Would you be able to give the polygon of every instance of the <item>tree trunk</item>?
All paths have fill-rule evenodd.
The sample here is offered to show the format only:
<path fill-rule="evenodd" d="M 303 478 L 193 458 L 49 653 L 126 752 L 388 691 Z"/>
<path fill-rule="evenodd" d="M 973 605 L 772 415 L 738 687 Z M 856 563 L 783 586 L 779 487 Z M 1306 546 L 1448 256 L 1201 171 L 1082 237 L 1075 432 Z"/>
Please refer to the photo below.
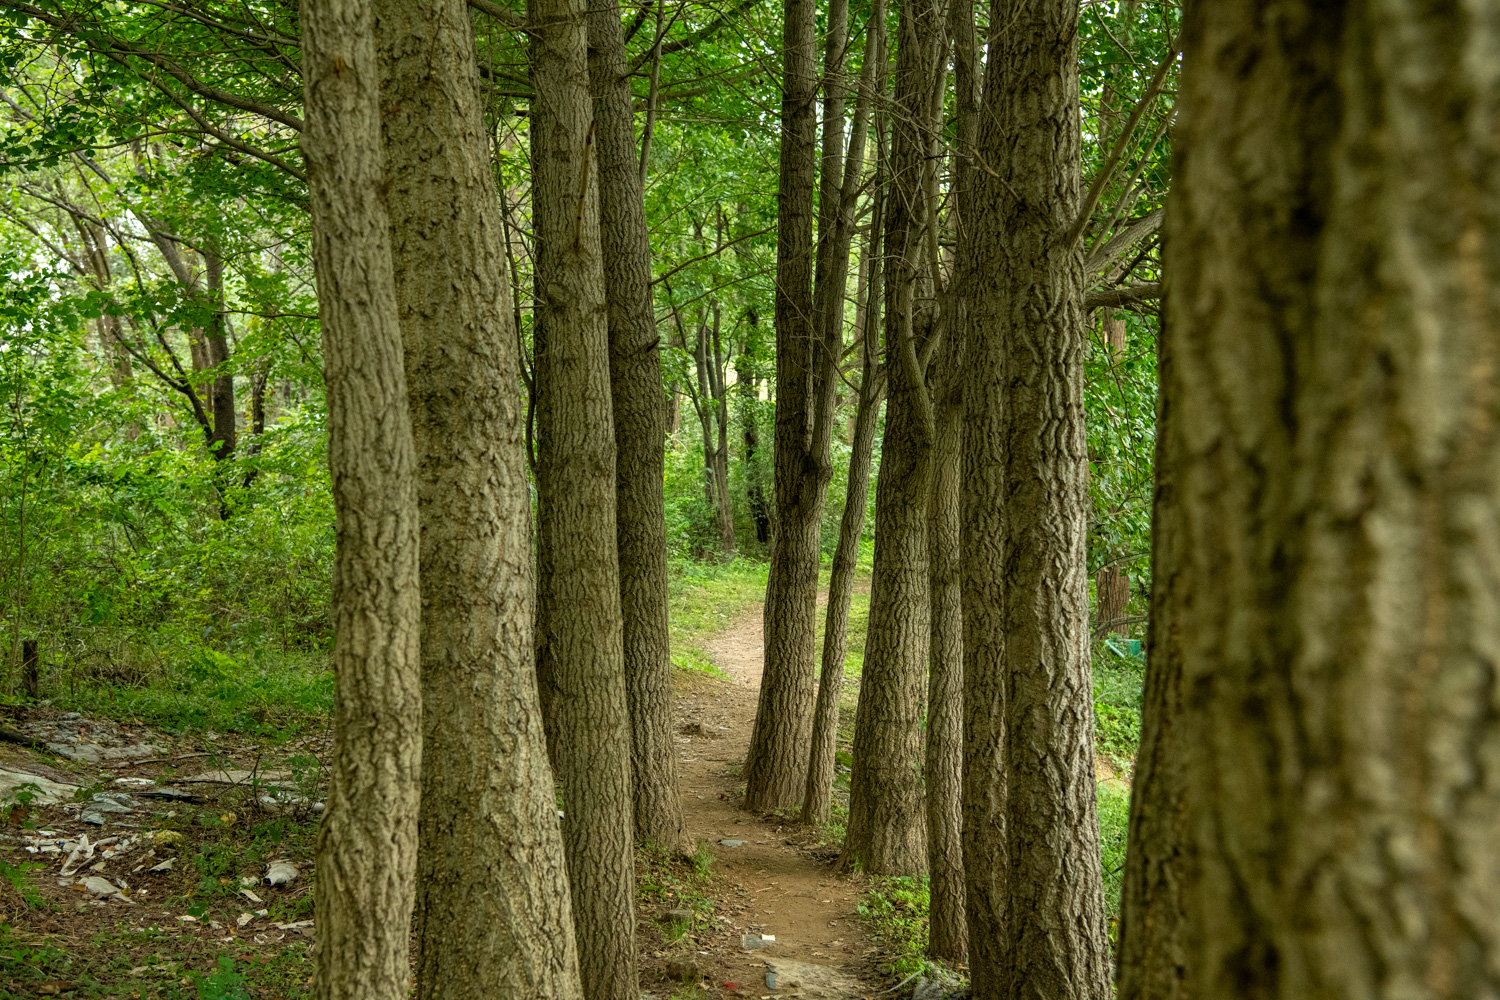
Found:
<path fill-rule="evenodd" d="M 713 402 L 717 439 L 714 451 L 714 468 L 715 491 L 718 503 L 719 546 L 722 557 L 732 558 L 736 548 L 733 502 L 729 488 L 727 357 L 721 345 L 721 308 L 716 301 L 713 306 L 712 344 Z M 722 245 L 723 239 L 722 232 L 719 239 Z"/>
<path fill-rule="evenodd" d="M 931 610 L 927 736 L 924 772 L 928 834 L 929 910 L 928 953 L 954 963 L 966 958 L 968 939 L 962 833 L 963 720 L 963 646 L 961 526 L 961 485 L 964 383 L 962 321 L 963 294 L 950 287 L 943 306 L 950 311 L 948 336 L 940 351 L 934 395 L 935 419 L 932 492 L 928 510 Z M 953 207 L 948 219 L 954 232 L 964 233 L 970 204 L 969 187 L 979 99 L 978 56 L 973 0 L 951 0 L 948 13 L 954 52 L 956 123 L 952 161 Z"/>
<path fill-rule="evenodd" d="M 1495 391 L 1500 271 L 1494 35 L 1497 5 L 1278 5 L 1232 0 L 1188 8 L 1172 199 L 1167 213 L 1162 455 L 1180 546 L 1155 550 L 1170 632 L 1150 668 L 1183 694 L 1182 712 L 1157 722 L 1185 747 L 1178 790 L 1172 773 L 1155 772 L 1141 796 L 1185 812 L 1174 878 L 1185 918 L 1158 930 L 1132 911 L 1124 929 L 1170 951 L 1180 934 L 1187 996 L 1272 998 L 1417 997 L 1439 1000 L 1500 996 L 1500 779 L 1493 651 L 1500 572 L 1495 496 L 1500 489 L 1500 400 Z M 1131 875 L 1150 888 L 1152 859 L 1132 841 Z M 1121 955 L 1141 954 L 1128 938 Z"/>
<path fill-rule="evenodd" d="M 1084 340 L 1081 257 L 1067 239 L 1079 210 L 1078 4 L 1072 0 L 995 1 L 990 24 L 1007 26 L 991 37 L 976 159 L 990 168 L 972 170 L 972 222 L 959 248 L 958 278 L 967 310 L 963 519 L 963 575 L 965 707 L 964 843 L 973 989 L 977 1000 L 1045 996 L 1055 1000 L 1101 1000 L 1109 995 L 1108 954 L 1096 810 L 1086 568 L 1087 500 L 1082 371 Z"/>
<path fill-rule="evenodd" d="M 40 698 L 40 666 L 39 643 L 37 639 L 24 639 L 21 644 L 21 676 L 23 691 L 28 698 L 34 701 Z"/>
<path fill-rule="evenodd" d="M 864 255 L 872 272 L 861 332 L 863 368 L 839 537 L 830 570 L 819 688 L 813 722 L 811 757 L 801 819 L 803 823 L 822 824 L 829 820 L 847 647 L 850 601 L 866 511 L 874 439 L 884 392 L 885 375 L 878 364 L 874 341 L 880 318 L 882 272 L 877 262 L 881 261 L 883 205 L 883 170 L 876 176 L 871 240 Z M 883 120 L 877 122 L 878 145 L 884 154 Z M 871 18 L 873 31 L 879 31 L 884 19 Z M 883 37 L 878 39 L 877 58 L 883 59 Z"/>
<path fill-rule="evenodd" d="M 952 962 L 962 961 L 968 951 L 962 837 L 963 697 L 960 517 L 960 477 L 963 436 L 963 391 L 962 342 L 951 336 L 941 348 L 934 395 L 935 432 L 932 450 L 933 473 L 928 515 L 931 619 L 927 703 L 927 731 L 924 776 L 925 781 L 929 887 L 929 955 Z"/>
<path fill-rule="evenodd" d="M 1128 633 L 1128 627 L 1120 621 L 1125 618 L 1128 604 L 1130 583 L 1129 578 L 1116 564 L 1100 568 L 1095 577 L 1098 606 L 1098 616 L 1101 627 L 1108 623 L 1118 623 L 1109 626 L 1107 631 L 1123 636 Z"/>
<path fill-rule="evenodd" d="M 874 567 L 868 638 L 855 727 L 849 817 L 842 862 L 876 874 L 908 874 L 925 869 L 925 816 L 920 772 L 925 669 L 928 665 L 930 614 L 927 511 L 932 473 L 933 408 L 926 384 L 927 348 L 939 334 L 931 276 L 923 266 L 924 233 L 935 208 L 921 183 L 931 129 L 932 89 L 944 82 L 938 73 L 943 32 L 939 9 L 929 0 L 916 0 L 901 6 L 892 122 L 891 181 L 887 203 L 884 311 L 889 392 L 877 485 Z"/>
<path fill-rule="evenodd" d="M 641 177 L 637 164 L 633 110 L 618 0 L 589 0 L 589 69 L 594 102 L 595 142 L 600 192 L 600 226 L 608 309 L 611 387 L 616 447 L 617 542 L 619 559 L 624 651 L 633 751 L 635 838 L 677 849 L 685 847 L 682 812 L 678 795 L 676 749 L 672 734 L 666 540 L 663 475 L 666 426 L 659 344 L 651 290 L 652 270 Z"/>
<path fill-rule="evenodd" d="M 307 164 L 328 407 L 329 460 L 336 517 L 336 551 L 333 593 L 335 700 L 335 735 L 329 795 L 316 842 L 318 884 L 315 913 L 318 929 L 313 995 L 320 1000 L 406 1000 L 410 985 L 410 936 L 422 748 L 420 724 L 418 530 L 415 456 L 406 406 L 406 389 L 383 187 L 379 82 L 372 6 L 364 0 L 317 0 L 301 10 L 305 127 L 301 140 Z"/>
<path fill-rule="evenodd" d="M 775 311 L 777 372 L 774 444 L 774 488 L 776 512 L 764 613 L 764 671 L 746 765 L 746 808 L 755 811 L 797 807 L 805 790 L 816 673 L 814 657 L 816 600 L 823 500 L 829 478 L 827 413 L 817 412 L 828 367 L 813 346 L 812 307 L 812 204 L 816 171 L 816 99 L 818 83 L 814 0 L 786 0 L 784 7 L 784 44 Z"/>
<path fill-rule="evenodd" d="M 232 373 L 221 370 L 230 360 L 228 321 L 225 305 L 222 258 L 216 251 L 205 249 L 203 253 L 207 293 L 212 313 L 204 336 L 205 359 L 207 367 L 219 370 L 208 387 L 213 425 L 208 444 L 209 450 L 216 461 L 226 460 L 233 455 L 237 444 L 237 417 Z"/>
<path fill-rule="evenodd" d="M 531 74 L 537 98 L 531 105 L 536 282 L 535 375 L 538 393 L 539 629 L 538 668 L 552 730 L 548 738 L 564 800 L 564 835 L 585 998 L 589 1000 L 636 1000 L 638 989 L 635 952 L 632 757 L 623 651 L 616 509 L 616 466 L 598 185 L 594 170 L 593 106 L 588 91 L 586 12 L 583 0 L 530 0 Z"/>
<path fill-rule="evenodd" d="M 1156 417 L 1158 432 L 1154 451 L 1155 489 L 1152 529 L 1152 569 L 1141 739 L 1134 763 L 1126 865 L 1123 873 L 1116 955 L 1118 965 L 1117 988 L 1118 1000 L 1189 1000 L 1183 940 L 1186 929 L 1183 892 L 1189 862 L 1184 770 L 1192 749 L 1183 742 L 1182 635 L 1176 624 L 1185 595 L 1186 565 L 1176 467 L 1166 445 L 1177 424 L 1171 398 L 1159 392 Z M 1158 337 L 1158 384 L 1165 387 L 1174 381 L 1173 365 L 1163 337 Z"/>
<path fill-rule="evenodd" d="M 576 998 L 580 993 L 566 871 L 536 687 L 530 517 L 518 346 L 512 311 L 492 306 L 509 298 L 504 235 L 485 137 L 472 30 L 463 0 L 377 0 L 387 185 L 397 296 L 405 345 L 408 396 L 418 458 L 421 523 L 423 767 L 416 917 L 418 997 L 434 1000 L 473 994 Z"/>
<path fill-rule="evenodd" d="M 754 329 L 758 321 L 753 310 L 747 318 L 752 331 L 747 334 L 737 359 L 736 378 L 741 401 L 742 445 L 741 461 L 746 481 L 747 502 L 751 518 L 755 525 L 757 543 L 767 545 L 771 538 L 770 523 L 759 464 L 755 460 L 759 445 L 759 432 L 756 408 L 759 399 L 753 352 Z"/>

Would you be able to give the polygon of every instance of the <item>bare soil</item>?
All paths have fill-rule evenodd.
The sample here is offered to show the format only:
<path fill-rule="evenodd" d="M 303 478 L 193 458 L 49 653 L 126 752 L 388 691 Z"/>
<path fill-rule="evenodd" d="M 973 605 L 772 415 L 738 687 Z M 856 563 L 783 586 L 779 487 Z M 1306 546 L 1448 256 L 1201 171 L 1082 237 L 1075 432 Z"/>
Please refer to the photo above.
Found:
<path fill-rule="evenodd" d="M 756 816 L 743 811 L 743 767 L 756 707 L 762 666 L 761 611 L 755 607 L 706 644 L 717 665 L 728 674 L 728 680 L 692 675 L 679 680 L 676 709 L 679 724 L 680 784 L 688 836 L 708 841 L 715 858 L 718 931 L 701 934 L 693 960 L 706 977 L 709 996 L 793 996 L 841 998 L 870 996 L 884 987 L 876 968 L 881 950 L 868 938 L 855 911 L 863 887 L 861 878 L 835 872 L 836 849 L 820 843 L 815 832 L 773 816 Z M 775 943 L 766 949 L 741 949 L 743 934 L 775 935 Z M 776 972 L 776 989 L 767 988 L 766 974 Z"/>

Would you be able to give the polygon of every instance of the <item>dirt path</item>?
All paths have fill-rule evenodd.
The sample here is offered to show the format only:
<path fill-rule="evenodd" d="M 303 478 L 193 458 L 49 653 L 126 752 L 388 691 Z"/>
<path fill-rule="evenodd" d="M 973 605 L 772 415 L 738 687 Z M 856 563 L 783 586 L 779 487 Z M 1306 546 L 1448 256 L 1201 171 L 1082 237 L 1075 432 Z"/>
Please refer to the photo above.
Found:
<path fill-rule="evenodd" d="M 713 870 L 724 880 L 719 911 L 722 931 L 697 957 L 699 968 L 713 976 L 709 996 L 792 996 L 838 998 L 870 996 L 883 988 L 873 968 L 877 953 L 855 913 L 861 885 L 834 871 L 832 850 L 819 848 L 809 831 L 744 812 L 742 770 L 754 717 L 762 667 L 761 611 L 755 607 L 707 644 L 710 654 L 730 679 L 690 678 L 677 689 L 681 787 L 688 835 L 708 841 L 717 860 Z M 743 950 L 742 934 L 774 935 L 776 943 L 764 949 Z M 767 987 L 766 972 L 775 972 L 775 989 Z"/>

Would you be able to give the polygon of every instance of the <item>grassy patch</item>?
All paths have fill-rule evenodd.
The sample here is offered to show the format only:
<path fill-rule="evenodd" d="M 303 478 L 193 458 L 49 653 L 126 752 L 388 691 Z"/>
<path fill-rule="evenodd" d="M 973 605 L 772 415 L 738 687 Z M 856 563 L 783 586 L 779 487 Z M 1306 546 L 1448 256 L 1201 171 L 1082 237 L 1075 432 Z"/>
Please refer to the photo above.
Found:
<path fill-rule="evenodd" d="M 1115 940 L 1120 908 L 1120 901 L 1126 852 L 1129 812 L 1129 791 L 1117 779 L 1099 782 L 1097 789 L 1097 801 L 1105 897 L 1111 941 Z"/>
<path fill-rule="evenodd" d="M 709 637 L 727 628 L 742 614 L 762 601 L 765 593 L 767 564 L 738 559 L 724 563 L 677 562 L 673 565 L 669 579 L 670 638 L 673 664 L 678 668 L 723 677 L 723 673 L 713 662 L 704 644 Z"/>
<path fill-rule="evenodd" d="M 711 866 L 715 859 L 706 840 L 699 839 L 693 855 L 685 858 L 666 849 L 652 846 L 637 850 L 637 880 L 639 900 L 665 913 L 676 910 L 690 911 L 692 916 L 690 920 L 664 919 L 657 922 L 664 943 L 673 945 L 683 943 L 694 930 L 711 923 L 714 912 L 714 901 L 705 893 L 712 881 Z"/>
<path fill-rule="evenodd" d="M 333 678 L 326 655 L 319 653 L 270 654 L 236 657 L 207 647 L 194 652 L 182 662 L 152 673 L 131 684 L 85 675 L 68 680 L 51 700 L 56 707 L 95 716 L 137 719 L 164 730 L 242 732 L 273 740 L 288 739 L 325 722 L 333 707 Z"/>
<path fill-rule="evenodd" d="M 928 879 L 924 876 L 872 877 L 864 902 L 857 907 L 857 913 L 864 919 L 890 956 L 883 970 L 902 979 L 928 969 L 932 964 L 925 954 L 928 940 L 929 898 Z"/>

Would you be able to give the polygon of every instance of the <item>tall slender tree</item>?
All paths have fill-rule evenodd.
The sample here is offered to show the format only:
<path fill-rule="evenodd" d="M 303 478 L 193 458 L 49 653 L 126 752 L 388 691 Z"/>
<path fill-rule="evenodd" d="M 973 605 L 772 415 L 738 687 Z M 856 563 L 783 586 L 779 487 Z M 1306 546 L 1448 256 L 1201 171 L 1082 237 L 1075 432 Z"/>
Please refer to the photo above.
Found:
<path fill-rule="evenodd" d="M 389 213 L 397 297 L 405 346 L 407 385 L 419 465 L 422 599 L 422 675 L 424 756 L 416 917 L 418 996 L 435 1000 L 472 994 L 578 997 L 579 983 L 565 864 L 536 687 L 530 516 L 518 350 L 513 312 L 493 307 L 508 297 L 505 244 L 480 104 L 473 32 L 463 0 L 376 0 Z"/>
<path fill-rule="evenodd" d="M 307 164 L 328 402 L 329 457 L 336 517 L 336 552 L 333 599 L 335 698 L 335 735 L 330 792 L 316 847 L 319 876 L 316 911 L 319 934 L 313 992 L 321 1000 L 400 1000 L 407 996 L 421 760 L 417 466 L 406 406 L 406 389 L 383 184 L 385 179 L 380 127 L 380 91 L 372 4 L 366 0 L 317 0 L 302 9 L 303 75 L 307 121 L 302 145 Z"/>
<path fill-rule="evenodd" d="M 812 713 L 815 699 L 815 618 L 823 501 L 831 474 L 828 457 L 830 414 L 818 410 L 831 364 L 815 346 L 813 323 L 813 205 L 817 168 L 817 67 L 815 0 L 785 0 L 784 13 L 775 311 L 776 349 L 776 404 L 773 464 L 775 519 L 764 613 L 764 671 L 745 770 L 747 808 L 755 810 L 799 807 L 805 789 Z"/>
<path fill-rule="evenodd" d="M 881 314 L 885 132 L 884 109 L 876 117 L 877 148 L 870 238 L 863 255 L 861 274 L 869 273 L 863 308 L 855 319 L 863 370 L 851 443 L 846 496 L 829 580 L 819 686 L 813 721 L 810 761 L 802 810 L 803 823 L 824 823 L 829 818 L 851 598 L 866 510 L 873 446 L 885 385 L 876 334 Z M 829 262 L 824 283 L 847 282 L 846 267 L 860 180 L 864 173 L 871 110 L 883 96 L 886 84 L 885 3 L 876 0 L 869 17 L 855 113 L 838 199 L 830 257 L 842 254 L 845 264 Z M 819 316 L 827 349 L 841 354 L 843 305 L 826 304 Z"/>
<path fill-rule="evenodd" d="M 600 229 L 608 312 L 611 387 L 616 447 L 617 538 L 625 665 L 633 752 L 635 836 L 640 840 L 675 848 L 684 846 L 682 810 L 677 790 L 676 748 L 672 738 L 664 485 L 664 460 L 666 425 L 659 344 L 651 291 L 651 259 L 641 174 L 638 168 L 626 48 L 618 0 L 589 0 L 589 68 L 594 110 L 600 194 Z"/>
<path fill-rule="evenodd" d="M 1133 824 L 1128 870 L 1121 980 L 1133 996 L 1300 998 L 1410 996 L 1436 999 L 1500 995 L 1500 916 L 1495 846 L 1500 837 L 1500 719 L 1495 710 L 1496 593 L 1500 591 L 1500 397 L 1495 390 L 1500 318 L 1500 137 L 1493 125 L 1500 98 L 1495 41 L 1500 5 L 1254 3 L 1194 3 L 1187 11 L 1173 187 L 1166 220 L 1161 442 L 1153 581 L 1155 611 L 1148 673 L 1151 755 L 1191 747 L 1176 766 L 1144 774 Z"/>
<path fill-rule="evenodd" d="M 937 206 L 924 171 L 936 129 L 934 92 L 945 88 L 944 21 L 937 3 L 917 0 L 900 7 L 892 118 L 891 163 L 885 239 L 884 318 L 889 392 L 876 493 L 875 563 L 870 606 L 870 623 L 855 729 L 849 817 L 843 861 L 874 873 L 909 874 L 926 868 L 925 818 L 921 774 L 924 679 L 929 653 L 928 509 L 935 424 L 926 371 L 941 334 L 933 261 L 928 254 L 928 229 L 937 225 Z"/>
<path fill-rule="evenodd" d="M 563 829 L 584 992 L 586 1000 L 636 1000 L 638 989 L 635 952 L 632 751 L 624 665 L 616 509 L 617 487 L 604 270 L 601 256 L 599 190 L 594 149 L 596 134 L 587 63 L 587 21 L 584 0 L 530 0 L 531 74 L 535 95 L 531 105 L 536 298 L 534 340 L 538 427 L 538 671 L 548 715 L 549 743 L 565 804 Z"/>
<path fill-rule="evenodd" d="M 1109 995 L 1108 953 L 1096 813 L 1086 567 L 1087 460 L 1082 406 L 1082 264 L 1074 236 L 1081 210 L 1077 3 L 1073 0 L 994 1 L 991 6 L 986 78 L 974 154 L 971 209 L 958 250 L 956 283 L 964 289 L 967 381 L 964 388 L 963 582 L 965 716 L 964 843 L 972 982 L 978 1000 L 1044 995 L 1055 1000 L 1101 1000 Z"/>

